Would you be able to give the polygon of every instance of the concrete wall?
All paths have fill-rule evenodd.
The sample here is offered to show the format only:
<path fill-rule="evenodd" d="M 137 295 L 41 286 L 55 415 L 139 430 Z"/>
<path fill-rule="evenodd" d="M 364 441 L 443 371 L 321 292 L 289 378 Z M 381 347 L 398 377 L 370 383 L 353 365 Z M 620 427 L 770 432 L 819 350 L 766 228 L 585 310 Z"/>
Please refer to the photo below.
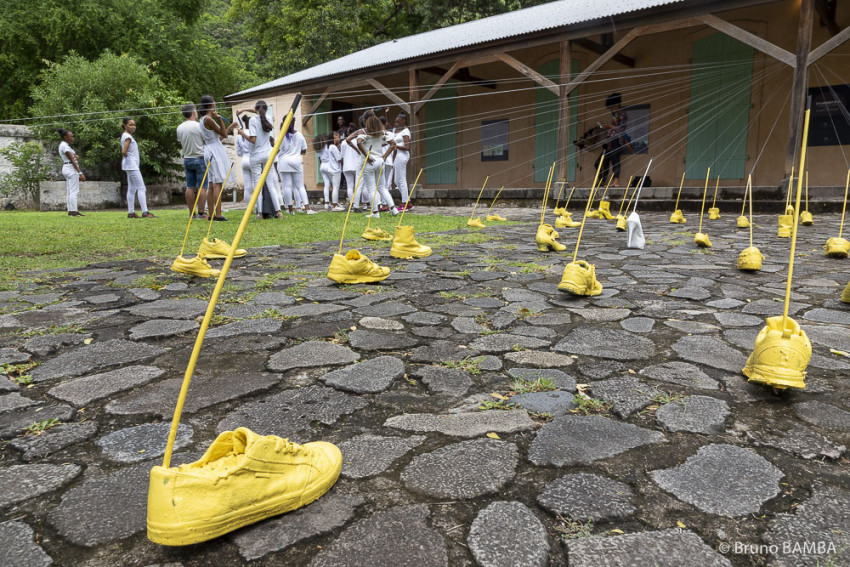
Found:
<path fill-rule="evenodd" d="M 89 210 L 122 207 L 124 200 L 119 182 L 107 182 L 88 181 L 80 183 L 80 192 L 78 198 L 78 208 L 83 211 Z M 66 181 L 45 181 L 40 184 L 40 211 L 51 211 L 66 210 Z M 148 196 L 150 204 L 151 193 L 149 190 Z"/>

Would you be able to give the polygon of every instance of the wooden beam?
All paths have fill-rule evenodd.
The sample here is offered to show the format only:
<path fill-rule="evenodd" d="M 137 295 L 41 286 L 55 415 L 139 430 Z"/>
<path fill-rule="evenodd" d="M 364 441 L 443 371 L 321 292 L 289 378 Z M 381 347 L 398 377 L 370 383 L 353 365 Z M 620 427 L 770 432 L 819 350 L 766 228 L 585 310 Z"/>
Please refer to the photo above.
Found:
<path fill-rule="evenodd" d="M 410 105 L 405 101 L 399 97 L 389 89 L 373 78 L 369 78 L 366 83 L 368 83 L 398 105 L 409 115 L 411 114 Z"/>
<path fill-rule="evenodd" d="M 810 65 L 829 53 L 837 47 L 850 39 L 850 27 L 847 27 L 815 49 L 811 51 L 807 60 L 807 64 Z"/>
<path fill-rule="evenodd" d="M 470 73 L 469 68 L 466 66 L 459 69 L 451 78 L 459 82 L 470 83 L 474 86 L 494 90 L 498 87 L 494 81 L 475 76 Z M 439 67 L 426 67 L 419 70 L 441 77 L 446 73 L 446 69 Z"/>
<path fill-rule="evenodd" d="M 462 65 L 463 61 L 456 61 L 450 68 L 431 88 L 425 95 L 420 98 L 418 102 L 414 103 L 415 108 L 414 112 L 418 112 L 424 105 L 429 100 L 436 94 L 439 90 L 457 71 Z"/>
<path fill-rule="evenodd" d="M 697 18 L 707 25 L 735 39 L 792 67 L 795 67 L 796 63 L 795 55 L 741 28 L 710 14 L 706 14 Z"/>
<path fill-rule="evenodd" d="M 557 146 L 556 153 L 558 163 L 556 180 L 562 181 L 566 180 L 568 170 L 569 136 L 569 108 L 570 96 L 566 90 L 566 85 L 569 81 L 571 74 L 571 41 L 562 41 L 560 45 L 559 86 L 559 104 Z"/>
<path fill-rule="evenodd" d="M 565 95 L 568 94 L 577 87 L 606 63 L 617 53 L 637 37 L 642 34 L 644 27 L 639 27 L 631 30 L 608 50 L 592 63 L 574 79 L 565 85 Z"/>
<path fill-rule="evenodd" d="M 793 78 L 789 128 L 789 135 L 786 156 L 783 183 L 789 178 L 791 169 L 794 164 L 794 158 L 801 141 L 801 126 L 807 91 L 808 77 L 807 73 L 808 69 L 807 59 L 810 52 L 813 22 L 813 0 L 801 0 L 797 35 L 796 58 L 796 64 Z"/>
<path fill-rule="evenodd" d="M 604 53 L 609 47 L 586 38 L 573 39 L 573 43 L 577 46 L 600 55 Z M 613 60 L 626 66 L 631 68 L 635 67 L 636 63 L 634 59 L 620 53 L 618 53 L 613 56 Z"/>
<path fill-rule="evenodd" d="M 536 71 L 506 53 L 496 53 L 495 57 L 518 71 L 536 83 L 544 87 L 551 92 L 556 95 L 560 94 L 559 86 Z"/>
<path fill-rule="evenodd" d="M 326 98 L 332 91 L 332 87 L 327 87 L 324 91 L 303 117 L 302 120 L 302 125 L 305 127 L 312 117 L 314 112 L 316 111 Z"/>

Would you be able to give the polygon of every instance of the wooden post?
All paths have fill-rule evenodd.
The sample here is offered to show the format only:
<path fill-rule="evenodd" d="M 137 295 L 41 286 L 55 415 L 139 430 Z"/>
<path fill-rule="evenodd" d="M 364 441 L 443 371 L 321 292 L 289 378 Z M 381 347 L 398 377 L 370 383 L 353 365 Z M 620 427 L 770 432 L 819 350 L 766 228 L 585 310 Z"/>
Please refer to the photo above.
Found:
<path fill-rule="evenodd" d="M 557 180 L 562 182 L 566 179 L 568 170 L 569 138 L 570 95 L 567 91 L 566 86 L 569 81 L 571 66 L 571 44 L 569 40 L 560 42 L 559 105 L 557 147 L 556 155 L 558 164 L 557 173 Z"/>
<path fill-rule="evenodd" d="M 411 132 L 411 142 L 412 146 L 410 151 L 408 167 L 408 171 L 417 172 L 421 166 L 421 148 L 423 147 L 422 138 L 423 133 L 419 125 L 419 120 L 418 113 L 421 107 L 417 102 L 420 96 L 419 87 L 419 70 L 410 67 L 409 72 L 409 103 L 411 111 L 408 117 L 408 126 Z"/>
<path fill-rule="evenodd" d="M 790 175 L 790 171 L 793 166 L 795 153 L 801 139 L 801 124 L 807 95 L 808 69 L 807 61 L 811 45 L 813 17 L 814 10 L 813 5 L 813 0 L 801 0 L 797 37 L 796 58 L 792 89 L 792 97 L 790 113 L 788 141 L 782 186 L 784 187 Z"/>

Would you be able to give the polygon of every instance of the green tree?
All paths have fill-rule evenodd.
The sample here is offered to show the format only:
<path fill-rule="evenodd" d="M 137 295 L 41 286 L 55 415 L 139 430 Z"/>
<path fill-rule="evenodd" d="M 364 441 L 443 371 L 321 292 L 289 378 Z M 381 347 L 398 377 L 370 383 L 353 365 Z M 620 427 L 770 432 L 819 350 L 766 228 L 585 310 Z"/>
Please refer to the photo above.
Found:
<path fill-rule="evenodd" d="M 143 173 L 163 176 L 174 170 L 173 160 L 178 154 L 175 128 L 182 120 L 178 109 L 183 100 L 146 66 L 135 58 L 127 55 L 117 55 L 107 51 L 93 62 L 73 53 L 60 62 L 52 64 L 40 74 L 40 83 L 33 90 L 33 113 L 38 116 L 65 116 L 59 122 L 34 126 L 38 137 L 58 144 L 59 140 L 54 129 L 59 126 L 75 132 L 75 150 L 79 153 L 82 170 L 93 179 L 123 180 L 120 165 L 121 156 L 119 140 L 124 116 L 134 117 L 137 124 L 136 138 L 140 149 Z M 139 109 L 135 112 L 120 112 L 115 109 Z"/>
<path fill-rule="evenodd" d="M 45 153 L 42 145 L 37 142 L 30 141 L 25 143 L 13 143 L 0 149 L 0 154 L 7 159 L 12 166 L 12 171 L 0 177 L 0 195 L 7 195 L 11 196 L 20 195 L 29 199 L 38 205 L 40 190 L 39 182 L 47 179 L 50 169 L 45 160 Z"/>

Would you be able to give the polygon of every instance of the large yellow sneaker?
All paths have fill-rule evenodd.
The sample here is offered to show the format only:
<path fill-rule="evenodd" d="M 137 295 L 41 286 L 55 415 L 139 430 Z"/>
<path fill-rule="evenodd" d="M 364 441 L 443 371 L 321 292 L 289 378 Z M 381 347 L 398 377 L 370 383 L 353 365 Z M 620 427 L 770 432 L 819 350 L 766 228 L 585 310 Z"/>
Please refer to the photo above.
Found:
<path fill-rule="evenodd" d="M 793 206 L 787 206 L 785 212 L 785 214 L 778 217 L 778 226 L 777 237 L 789 238 L 792 232 L 794 216 L 794 210 Z"/>
<path fill-rule="evenodd" d="M 498 214 L 489 214 L 486 216 L 486 220 L 490 222 L 496 221 L 501 222 L 507 221 L 507 219 L 503 217 L 502 217 Z"/>
<path fill-rule="evenodd" d="M 393 236 L 382 229 L 378 227 L 366 227 L 362 235 L 362 238 L 372 241 L 391 241 Z"/>
<path fill-rule="evenodd" d="M 721 218 L 719 208 L 715 207 L 711 207 L 709 210 L 709 220 L 717 220 Z"/>
<path fill-rule="evenodd" d="M 468 219 L 467 226 L 478 228 L 486 228 L 486 224 L 485 226 L 480 219 L 480 217 L 479 217 Z"/>
<path fill-rule="evenodd" d="M 745 249 L 740 253 L 737 262 L 738 269 L 744 271 L 757 271 L 761 270 L 764 257 L 758 248 L 753 246 Z"/>
<path fill-rule="evenodd" d="M 685 218 L 681 209 L 677 209 L 670 217 L 669 222 L 679 224 L 683 224 L 687 222 Z"/>
<path fill-rule="evenodd" d="M 566 249 L 566 246 L 558 242 L 557 243 L 558 234 L 550 224 L 543 224 L 538 227 L 538 229 L 535 240 L 539 251 L 547 251 L 550 249 L 556 251 L 562 251 Z"/>
<path fill-rule="evenodd" d="M 568 264 L 565 268 L 558 289 L 564 291 L 577 295 L 586 296 L 595 296 L 601 294 L 603 290 L 602 284 L 595 279 L 595 266 L 584 261 L 579 261 Z"/>
<path fill-rule="evenodd" d="M 850 281 L 843 291 L 841 297 L 841 302 L 846 303 L 850 304 Z"/>
<path fill-rule="evenodd" d="M 413 226 L 397 226 L 395 230 L 395 234 L 390 252 L 391 256 L 399 258 L 423 258 L 431 255 L 432 251 L 431 247 L 419 244 L 415 239 Z"/>
<path fill-rule="evenodd" d="M 200 252 L 197 256 L 190 258 L 179 256 L 175 259 L 170 268 L 172 271 L 185 274 L 196 277 L 216 277 L 220 275 L 220 270 L 212 268 Z"/>
<path fill-rule="evenodd" d="M 567 212 L 565 207 L 557 207 L 552 211 L 555 216 L 570 216 L 571 214 Z"/>
<path fill-rule="evenodd" d="M 846 258 L 850 252 L 850 242 L 846 239 L 837 237 L 833 237 L 828 239 L 824 247 L 827 256 L 838 258 Z"/>
<path fill-rule="evenodd" d="M 627 220 L 622 214 L 618 214 L 616 218 L 616 229 L 621 232 L 626 231 L 627 229 Z"/>
<path fill-rule="evenodd" d="M 785 389 L 789 387 L 804 389 L 805 371 L 812 355 L 812 348 L 809 339 L 798 323 L 789 317 L 783 329 L 783 316 L 767 317 L 766 325 L 757 336 L 754 350 L 750 355 L 743 370 L 744 375 L 752 382 L 760 383 L 778 389 Z"/>
<path fill-rule="evenodd" d="M 738 228 L 748 228 L 750 227 L 750 223 L 746 216 L 742 215 L 738 217 L 737 216 L 736 223 Z"/>
<path fill-rule="evenodd" d="M 602 216 L 598 210 L 592 210 L 587 213 L 587 218 L 602 218 Z"/>
<path fill-rule="evenodd" d="M 598 212 L 601 217 L 606 219 L 611 220 L 615 218 L 610 211 L 610 202 L 602 200 L 599 204 Z"/>
<path fill-rule="evenodd" d="M 713 246 L 707 234 L 699 232 L 695 234 L 694 241 L 697 246 L 709 248 Z"/>
<path fill-rule="evenodd" d="M 205 258 L 220 259 L 226 258 L 232 247 L 226 242 L 213 237 L 212 243 L 206 238 L 204 238 L 199 248 L 198 255 L 203 254 Z M 245 256 L 247 252 L 245 249 L 235 249 L 234 258 L 237 258 Z"/>
<path fill-rule="evenodd" d="M 330 279 L 338 283 L 346 284 L 365 283 L 369 283 L 381 281 L 387 278 L 390 274 L 390 268 L 379 266 L 360 253 L 356 250 L 351 250 L 344 256 L 338 254 L 334 254 L 327 276 Z"/>
<path fill-rule="evenodd" d="M 573 220 L 570 213 L 568 212 L 556 218 L 555 225 L 556 228 L 567 228 L 580 227 L 581 223 Z"/>
<path fill-rule="evenodd" d="M 342 457 L 340 450 L 330 443 L 316 442 L 299 445 L 275 436 L 260 436 L 245 428 L 221 433 L 199 461 L 177 467 L 165 468 L 157 465 L 151 470 L 147 513 L 147 536 L 154 543 L 175 546 L 203 542 L 272 516 L 291 511 L 311 503 L 327 492 L 336 481 L 341 471 Z"/>
<path fill-rule="evenodd" d="M 810 226 L 814 224 L 813 219 L 813 214 L 808 211 L 802 211 L 800 214 L 800 223 L 805 226 Z"/>

